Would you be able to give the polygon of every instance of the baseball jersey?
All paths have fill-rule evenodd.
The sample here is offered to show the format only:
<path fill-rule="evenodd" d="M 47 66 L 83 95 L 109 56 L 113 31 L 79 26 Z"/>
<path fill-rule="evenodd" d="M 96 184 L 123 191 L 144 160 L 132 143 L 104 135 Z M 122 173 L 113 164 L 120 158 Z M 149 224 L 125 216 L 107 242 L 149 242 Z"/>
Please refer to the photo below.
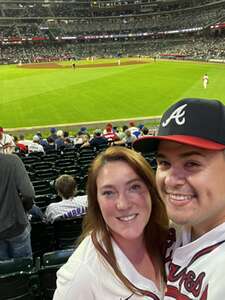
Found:
<path fill-rule="evenodd" d="M 162 292 L 159 291 L 154 283 L 137 272 L 137 271 L 115 242 L 112 241 L 115 256 L 121 271 L 133 284 L 140 288 L 151 292 L 152 296 L 139 296 L 135 295 L 128 289 L 124 285 L 115 274 L 113 270 L 96 249 L 92 241 L 91 236 L 87 236 L 78 247 L 69 259 L 67 263 L 63 266 L 60 269 L 57 273 L 57 288 L 53 300 L 105 300 L 103 299 L 112 300 L 162 300 L 163 298 Z"/>
<path fill-rule="evenodd" d="M 223 223 L 194 241 L 191 241 L 191 231 L 183 227 L 179 232 L 172 228 L 170 230 L 170 237 L 167 246 L 168 246 L 166 255 L 167 287 L 165 300 L 172 300 L 176 299 L 183 300 L 221 300 L 225 298 L 224 270 L 225 266 L 225 223 Z"/>
<path fill-rule="evenodd" d="M 46 209 L 44 217 L 45 217 L 47 223 L 48 222 L 53 223 L 56 219 L 61 218 L 72 218 L 86 214 L 87 210 L 88 203 L 87 199 L 87 195 L 82 195 L 84 196 L 79 196 L 67 199 L 62 199 L 62 201 L 49 204 Z"/>

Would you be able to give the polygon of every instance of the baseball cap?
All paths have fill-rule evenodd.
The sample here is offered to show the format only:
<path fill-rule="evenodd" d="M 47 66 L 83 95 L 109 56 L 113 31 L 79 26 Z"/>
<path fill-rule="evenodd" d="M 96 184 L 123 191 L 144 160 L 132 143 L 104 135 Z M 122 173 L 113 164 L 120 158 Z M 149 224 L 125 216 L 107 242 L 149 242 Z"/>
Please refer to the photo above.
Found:
<path fill-rule="evenodd" d="M 37 134 L 33 136 L 33 141 L 37 142 L 41 139 L 40 138 Z"/>
<path fill-rule="evenodd" d="M 2 127 L 0 127 L 0 132 L 3 132 L 4 131 Z"/>
<path fill-rule="evenodd" d="M 102 130 L 98 128 L 96 129 L 95 129 L 94 133 L 97 134 L 102 134 Z"/>
<path fill-rule="evenodd" d="M 172 141 L 197 147 L 210 150 L 221 150 L 225 149 L 225 107 L 223 103 L 217 100 L 202 99 L 196 98 L 185 98 L 172 105 L 162 116 L 157 136 L 148 136 L 142 137 L 135 141 L 133 145 L 135 150 L 143 153 L 156 151 L 160 140 Z"/>
<path fill-rule="evenodd" d="M 54 127 L 53 126 L 50 130 L 51 133 L 56 133 L 57 129 Z"/>

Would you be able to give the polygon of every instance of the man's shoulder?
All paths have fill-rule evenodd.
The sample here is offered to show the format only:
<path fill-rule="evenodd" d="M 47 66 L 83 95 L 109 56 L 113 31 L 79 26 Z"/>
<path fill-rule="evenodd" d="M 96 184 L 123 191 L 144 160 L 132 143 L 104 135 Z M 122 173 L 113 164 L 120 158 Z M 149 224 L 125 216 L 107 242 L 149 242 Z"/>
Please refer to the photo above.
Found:
<path fill-rule="evenodd" d="M 0 153 L 0 160 L 2 161 L 9 162 L 13 162 L 17 161 L 22 162 L 20 158 L 15 154 L 6 154 Z"/>

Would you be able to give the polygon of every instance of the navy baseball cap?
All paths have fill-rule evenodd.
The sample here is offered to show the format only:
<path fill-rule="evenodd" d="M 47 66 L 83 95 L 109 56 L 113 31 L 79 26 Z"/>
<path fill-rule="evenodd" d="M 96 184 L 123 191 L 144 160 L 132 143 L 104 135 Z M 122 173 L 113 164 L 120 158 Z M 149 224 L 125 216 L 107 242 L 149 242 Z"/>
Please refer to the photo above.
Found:
<path fill-rule="evenodd" d="M 147 136 L 139 138 L 134 142 L 133 146 L 136 151 L 144 153 L 156 151 L 160 140 L 172 141 L 197 147 L 210 150 L 225 150 L 225 107 L 223 103 L 217 100 L 213 100 L 193 98 L 191 99 L 185 98 L 172 105 L 162 116 L 157 136 Z"/>

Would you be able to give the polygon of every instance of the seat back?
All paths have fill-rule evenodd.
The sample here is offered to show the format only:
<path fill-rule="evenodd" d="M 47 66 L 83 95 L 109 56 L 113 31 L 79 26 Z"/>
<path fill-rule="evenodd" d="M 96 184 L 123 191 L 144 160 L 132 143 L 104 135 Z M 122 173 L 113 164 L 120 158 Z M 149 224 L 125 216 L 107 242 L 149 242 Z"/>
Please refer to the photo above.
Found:
<path fill-rule="evenodd" d="M 40 284 L 42 295 L 42 299 L 48 300 L 52 300 L 54 292 L 56 288 L 56 273 L 59 268 L 65 263 L 71 255 L 73 253 L 74 249 L 68 249 L 66 250 L 60 250 L 47 253 L 44 254 L 42 258 L 41 269 L 40 267 L 39 274 Z"/>
<path fill-rule="evenodd" d="M 78 217 L 71 219 L 64 219 L 56 220 L 53 224 L 54 228 L 56 245 L 57 249 L 64 249 L 71 248 L 75 247 L 75 243 L 82 231 L 82 225 L 83 217 L 81 216 L 82 217 Z"/>
<path fill-rule="evenodd" d="M 0 300 L 18 300 L 16 299 L 24 300 L 33 300 L 35 296 L 31 278 L 35 273 L 36 271 L 34 267 L 33 260 L 29 258 L 17 258 L 9 260 L 0 261 Z"/>
<path fill-rule="evenodd" d="M 47 224 L 40 221 L 34 221 L 32 222 L 31 223 L 31 242 L 33 255 L 34 257 L 41 256 L 43 253 L 48 252 L 54 249 L 55 249 L 55 243 L 54 228 L 51 224 Z"/>

